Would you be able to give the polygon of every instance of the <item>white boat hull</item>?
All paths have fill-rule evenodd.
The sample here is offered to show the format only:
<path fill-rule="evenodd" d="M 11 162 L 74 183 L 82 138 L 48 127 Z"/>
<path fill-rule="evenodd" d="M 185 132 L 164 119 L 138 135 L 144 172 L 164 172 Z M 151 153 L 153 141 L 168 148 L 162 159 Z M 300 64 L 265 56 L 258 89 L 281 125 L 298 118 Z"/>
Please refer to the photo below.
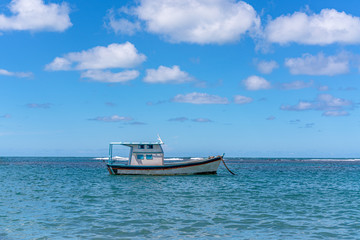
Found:
<path fill-rule="evenodd" d="M 115 164 L 107 164 L 108 169 L 110 174 L 119 175 L 183 175 L 206 174 L 216 174 L 220 163 L 223 157 L 219 156 L 213 158 L 201 161 L 195 161 L 178 164 L 172 164 L 160 166 L 134 166 Z"/>

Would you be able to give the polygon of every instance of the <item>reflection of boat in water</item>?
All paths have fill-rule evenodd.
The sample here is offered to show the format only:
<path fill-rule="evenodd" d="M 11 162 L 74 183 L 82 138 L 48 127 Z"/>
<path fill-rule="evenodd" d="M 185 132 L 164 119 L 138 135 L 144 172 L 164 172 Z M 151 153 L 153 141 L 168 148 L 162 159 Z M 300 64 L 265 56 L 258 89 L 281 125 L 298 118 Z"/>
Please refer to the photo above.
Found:
<path fill-rule="evenodd" d="M 163 143 L 159 137 L 159 141 L 155 142 L 111 142 L 109 145 L 109 158 L 107 163 L 107 167 L 110 174 L 123 175 L 181 175 L 204 174 L 216 174 L 220 163 L 223 159 L 223 156 L 211 157 L 207 159 L 188 161 L 187 162 L 166 164 L 164 162 L 164 153 L 161 146 Z M 121 145 L 130 147 L 130 155 L 128 160 L 128 164 L 123 164 L 115 163 L 112 154 L 114 145 Z"/>

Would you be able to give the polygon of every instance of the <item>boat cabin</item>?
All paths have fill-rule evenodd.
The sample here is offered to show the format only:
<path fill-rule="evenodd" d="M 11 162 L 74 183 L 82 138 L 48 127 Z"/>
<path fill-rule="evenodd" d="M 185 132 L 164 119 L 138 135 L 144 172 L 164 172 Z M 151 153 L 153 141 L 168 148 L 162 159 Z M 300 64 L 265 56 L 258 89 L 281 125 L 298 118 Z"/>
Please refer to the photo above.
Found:
<path fill-rule="evenodd" d="M 150 166 L 164 166 L 164 154 L 163 150 L 161 146 L 164 143 L 161 141 L 159 142 L 111 142 L 109 146 L 109 163 L 112 164 L 113 160 L 112 153 L 114 145 L 121 145 L 130 147 L 130 153 L 128 161 L 128 165 L 137 166 L 137 165 Z"/>

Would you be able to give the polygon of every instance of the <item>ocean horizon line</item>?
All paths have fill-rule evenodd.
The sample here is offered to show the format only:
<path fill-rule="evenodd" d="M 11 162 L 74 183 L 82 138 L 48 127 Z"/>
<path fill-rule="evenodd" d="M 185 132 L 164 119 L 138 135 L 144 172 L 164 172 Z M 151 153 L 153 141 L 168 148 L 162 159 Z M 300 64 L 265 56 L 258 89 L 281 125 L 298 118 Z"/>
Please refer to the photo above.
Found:
<path fill-rule="evenodd" d="M 277 157 L 266 157 L 262 156 L 256 157 L 250 156 L 252 157 L 244 156 L 225 156 L 224 159 L 231 160 L 237 160 L 241 159 L 248 160 L 254 159 L 261 160 L 300 160 L 298 161 L 305 160 L 321 161 L 328 160 L 347 160 L 360 161 L 360 157 L 304 157 L 286 157 L 288 156 L 282 157 L 283 156 Z M 101 156 L 74 156 L 70 155 L 58 156 L 45 155 L 41 156 L 33 155 L 17 155 L 19 156 L 13 155 L 14 156 L 8 155 L 10 156 L 0 156 L 0 160 L 2 158 L 72 158 L 83 159 L 85 158 L 97 160 L 105 160 L 109 157 Z M 166 160 L 175 160 L 196 159 L 204 159 L 209 157 L 207 156 L 168 156 L 163 159 Z M 128 160 L 127 156 L 115 156 L 112 158 L 119 160 Z"/>

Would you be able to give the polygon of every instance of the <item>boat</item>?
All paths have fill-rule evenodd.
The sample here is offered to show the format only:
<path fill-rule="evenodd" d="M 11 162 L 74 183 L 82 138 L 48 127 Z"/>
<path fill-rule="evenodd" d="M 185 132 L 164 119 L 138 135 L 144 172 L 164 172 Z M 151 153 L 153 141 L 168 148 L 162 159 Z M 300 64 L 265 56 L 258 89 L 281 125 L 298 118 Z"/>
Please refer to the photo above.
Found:
<path fill-rule="evenodd" d="M 164 162 L 164 152 L 162 147 L 163 143 L 160 136 L 156 142 L 111 142 L 109 145 L 109 157 L 106 165 L 108 170 L 111 175 L 185 175 L 208 174 L 216 174 L 220 163 L 223 159 L 223 156 L 209 157 L 206 159 L 174 163 L 169 164 Z M 113 159 L 113 146 L 120 145 L 130 147 L 130 153 L 127 163 L 128 164 L 120 163 Z"/>

